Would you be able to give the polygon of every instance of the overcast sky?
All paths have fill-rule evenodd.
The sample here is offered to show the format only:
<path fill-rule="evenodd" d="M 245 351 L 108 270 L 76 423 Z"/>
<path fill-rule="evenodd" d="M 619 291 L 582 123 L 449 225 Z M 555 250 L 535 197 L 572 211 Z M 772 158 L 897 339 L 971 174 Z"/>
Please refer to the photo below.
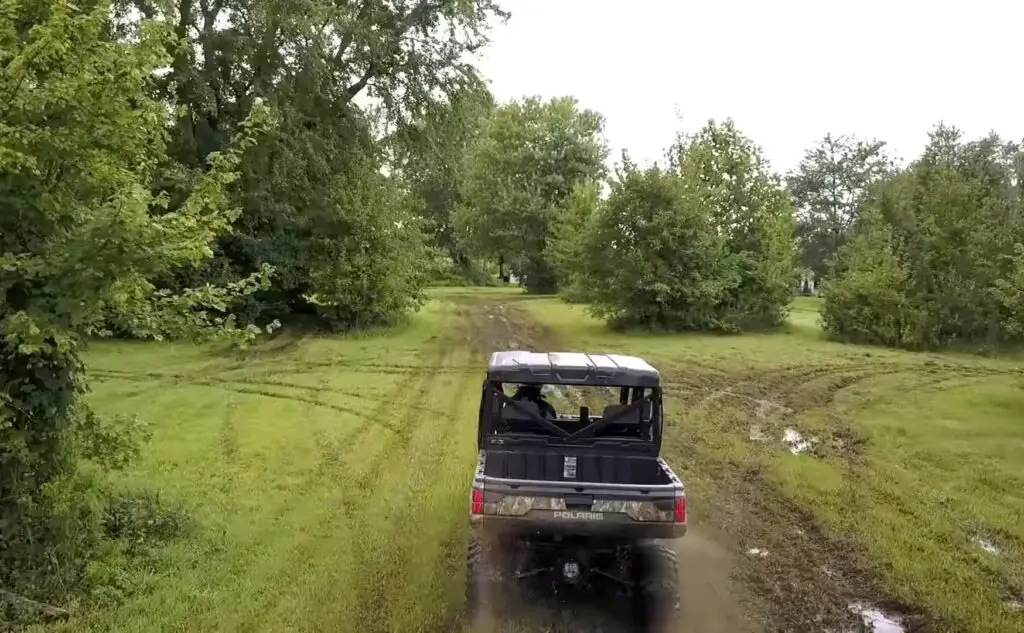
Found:
<path fill-rule="evenodd" d="M 504 0 L 502 6 L 513 14 L 508 22 L 492 31 L 492 45 L 482 53 L 479 65 L 499 101 L 531 94 L 550 97 L 568 94 L 606 117 L 606 132 L 616 161 L 622 147 L 638 162 L 660 159 L 676 130 L 696 131 L 708 118 L 730 118 L 762 147 L 775 170 L 795 167 L 805 150 L 828 132 L 886 139 L 894 153 L 905 160 L 915 157 L 927 140 L 927 131 L 940 119 L 957 126 L 973 137 L 994 129 L 1007 139 L 1024 139 L 1024 4 L 1019 0 L 972 0 L 968 2 L 913 0 L 859 0 L 840 3 L 831 0 Z"/>

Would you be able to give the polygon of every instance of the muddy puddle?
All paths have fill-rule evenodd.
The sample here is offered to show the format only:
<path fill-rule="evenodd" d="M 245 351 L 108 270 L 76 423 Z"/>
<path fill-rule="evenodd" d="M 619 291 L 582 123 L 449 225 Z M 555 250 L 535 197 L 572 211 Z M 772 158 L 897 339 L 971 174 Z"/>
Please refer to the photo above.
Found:
<path fill-rule="evenodd" d="M 796 454 L 804 453 L 812 450 L 817 442 L 817 438 L 806 438 L 796 430 L 788 427 L 784 432 L 783 437 L 783 442 L 788 448 L 791 453 Z"/>
<path fill-rule="evenodd" d="M 889 613 L 873 606 L 856 603 L 850 606 L 851 611 L 859 615 L 862 620 L 865 633 L 904 633 L 905 629 L 898 615 Z"/>
<path fill-rule="evenodd" d="M 781 438 L 781 443 L 793 454 L 812 453 L 819 440 L 815 437 L 804 437 L 798 430 L 791 428 L 786 428 L 783 432 Z M 748 438 L 749 436 L 750 441 L 761 443 L 771 442 L 772 438 L 764 429 L 761 425 L 755 424 L 750 426 Z"/>

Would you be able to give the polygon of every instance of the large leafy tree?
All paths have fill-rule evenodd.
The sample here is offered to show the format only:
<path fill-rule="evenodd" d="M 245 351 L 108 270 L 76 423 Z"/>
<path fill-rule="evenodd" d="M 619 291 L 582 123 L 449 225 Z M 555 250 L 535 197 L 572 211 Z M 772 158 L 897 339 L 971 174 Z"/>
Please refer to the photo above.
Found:
<path fill-rule="evenodd" d="M 886 154 L 884 142 L 827 134 L 815 148 L 808 150 L 796 169 L 787 176 L 787 184 L 796 204 L 801 263 L 821 278 L 825 278 L 841 246 L 846 242 L 873 187 L 892 175 L 894 167 L 892 159 Z"/>
<path fill-rule="evenodd" d="M 447 99 L 428 106 L 421 115 L 400 126 L 390 140 L 394 156 L 394 166 L 426 221 L 426 227 L 433 239 L 433 244 L 463 270 L 468 266 L 467 254 L 456 238 L 454 223 L 455 210 L 463 204 L 464 158 L 469 148 L 475 141 L 495 106 L 494 99 L 486 85 L 481 82 L 468 84 L 465 88 L 453 92 Z"/>
<path fill-rule="evenodd" d="M 711 121 L 694 137 L 678 139 L 670 168 L 641 170 L 626 161 L 612 185 L 611 195 L 586 222 L 581 245 L 573 253 L 583 261 L 585 273 L 578 277 L 595 313 L 617 327 L 732 332 L 776 327 L 784 322 L 786 307 L 792 298 L 794 278 L 794 223 L 791 201 L 752 143 L 730 121 L 720 124 Z"/>
<path fill-rule="evenodd" d="M 711 217 L 717 232 L 724 236 L 738 275 L 736 284 L 723 301 L 723 319 L 728 328 L 746 329 L 776 327 L 783 323 L 796 286 L 796 269 L 795 222 L 792 201 L 776 175 L 772 173 L 759 147 L 739 131 L 731 119 L 721 123 L 711 121 L 693 137 L 680 140 L 677 164 L 687 195 L 695 199 Z"/>
<path fill-rule="evenodd" d="M 607 148 L 602 136 L 603 118 L 595 112 L 579 108 L 574 98 L 565 97 L 542 101 L 536 97 L 512 102 L 498 108 L 467 155 L 464 182 L 465 203 L 459 212 L 457 222 L 463 240 L 477 255 L 508 260 L 511 269 L 522 276 L 528 291 L 546 293 L 556 290 L 557 277 L 546 252 L 553 224 L 564 202 L 578 184 L 597 180 L 603 175 Z"/>
<path fill-rule="evenodd" d="M 85 388 L 78 351 L 85 336 L 104 334 L 110 322 L 143 336 L 188 336 L 220 333 L 245 338 L 254 333 L 237 327 L 223 312 L 230 298 L 253 291 L 260 280 L 254 277 L 220 287 L 206 286 L 171 293 L 153 282 L 170 270 L 197 266 L 211 257 L 214 238 L 227 232 L 237 213 L 227 194 L 242 154 L 254 141 L 252 125 L 266 122 L 262 115 L 240 125 L 240 134 L 222 153 L 209 155 L 209 168 L 192 186 L 174 212 L 166 212 L 166 198 L 152 195 L 150 187 L 166 149 L 165 106 L 150 97 L 154 70 L 166 62 L 166 32 L 159 25 L 144 22 L 133 45 L 111 40 L 107 7 L 102 2 L 77 6 L 65 0 L 42 2 L 4 2 L 0 7 L 0 241 L 0 587 L 47 595 L 72 587 L 87 557 L 63 544 L 81 526 L 65 524 L 52 505 L 53 484 L 70 477 L 79 458 L 114 464 L 108 427 L 89 412 L 80 397 Z"/>
<path fill-rule="evenodd" d="M 627 165 L 612 183 L 610 196 L 587 221 L 578 249 L 580 264 L 584 271 L 579 278 L 583 294 L 595 315 L 608 321 L 613 327 L 679 330 L 714 330 L 722 327 L 719 308 L 728 289 L 736 283 L 735 271 L 730 262 L 725 238 L 714 230 L 713 220 L 697 200 L 686 195 L 684 184 L 678 174 L 655 167 L 643 171 Z"/>
<path fill-rule="evenodd" d="M 378 140 L 409 121 L 430 117 L 437 102 L 480 82 L 465 55 L 483 45 L 488 19 L 501 12 L 491 0 L 366 0 L 286 2 L 279 0 L 183 0 L 171 3 L 148 0 L 122 0 L 124 4 L 171 26 L 179 38 L 169 50 L 173 60 L 157 93 L 182 105 L 171 127 L 171 161 L 161 173 L 161 184 L 173 192 L 188 188 L 210 152 L 220 150 L 253 101 L 262 98 L 281 112 L 282 126 L 259 146 L 242 168 L 241 211 L 234 236 L 218 242 L 218 257 L 199 278 L 212 279 L 243 273 L 264 259 L 279 270 L 274 287 L 245 308 L 251 318 L 285 317 L 295 313 L 314 313 L 339 329 L 391 322 L 418 304 L 425 255 L 416 210 L 392 179 L 379 177 L 389 160 Z"/>

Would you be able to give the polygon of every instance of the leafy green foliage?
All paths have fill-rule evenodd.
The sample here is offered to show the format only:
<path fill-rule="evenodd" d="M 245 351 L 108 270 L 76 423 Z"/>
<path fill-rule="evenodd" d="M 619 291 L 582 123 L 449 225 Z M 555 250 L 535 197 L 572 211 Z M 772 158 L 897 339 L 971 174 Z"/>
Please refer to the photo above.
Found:
<path fill-rule="evenodd" d="M 728 286 L 735 283 L 725 270 L 727 255 L 725 240 L 715 233 L 709 217 L 697 202 L 686 195 L 682 179 L 675 173 L 655 167 L 645 171 L 627 169 L 613 185 L 610 197 L 588 224 L 580 245 L 586 272 L 580 279 L 593 312 L 616 327 L 642 327 L 656 329 L 704 330 L 724 327 L 718 310 Z"/>
<path fill-rule="evenodd" d="M 1021 343 L 1020 245 L 1024 242 L 1024 229 L 1019 180 L 1021 160 L 1020 148 L 993 135 L 975 142 L 964 142 L 958 130 L 939 125 L 923 155 L 905 171 L 890 180 L 869 204 L 871 211 L 859 225 L 857 233 L 840 258 L 840 278 L 828 285 L 822 312 L 828 331 L 836 338 L 909 347 L 940 347 L 953 345 L 996 346 Z"/>
<path fill-rule="evenodd" d="M 728 294 L 723 304 L 730 327 L 741 329 L 773 328 L 784 324 L 796 281 L 794 232 L 795 226 L 792 203 L 776 176 L 770 172 L 760 150 L 729 121 L 722 123 L 709 122 L 694 138 L 682 142 L 678 160 L 687 195 L 694 197 L 710 216 L 717 233 L 725 237 L 728 249 L 738 272 L 738 283 Z"/>
<path fill-rule="evenodd" d="M 256 334 L 220 313 L 229 300 L 265 284 L 269 269 L 222 287 L 208 285 L 176 293 L 157 288 L 153 280 L 169 270 L 199 266 L 212 255 L 212 242 L 227 231 L 237 214 L 226 193 L 243 155 L 270 121 L 267 111 L 258 107 L 223 152 L 209 156 L 209 167 L 174 212 L 164 212 L 167 198 L 152 195 L 150 186 L 165 148 L 164 105 L 149 98 L 154 70 L 166 62 L 166 31 L 156 23 L 143 24 L 134 43 L 111 42 L 106 5 L 79 7 L 63 0 L 46 3 L 6 2 L 0 10 L 0 199 L 5 211 L 0 217 L 0 556 L 0 585 L 34 594 L 60 596 L 76 585 L 99 540 L 99 513 L 90 494 L 78 494 L 89 482 L 75 473 L 77 464 L 85 459 L 106 467 L 123 465 L 141 436 L 136 425 L 116 429 L 97 421 L 80 399 L 85 390 L 78 347 L 83 336 L 104 334 L 111 320 L 151 336 L 226 336 L 242 343 Z"/>
<path fill-rule="evenodd" d="M 607 149 L 602 138 L 603 118 L 595 112 L 579 109 L 574 99 L 566 97 L 543 102 L 535 97 L 499 107 L 467 154 L 464 181 L 465 204 L 458 212 L 456 222 L 465 244 L 477 255 L 505 259 L 514 273 L 521 276 L 528 291 L 544 293 L 555 291 L 557 278 L 546 252 L 552 229 L 562 206 L 577 184 L 595 181 L 603 175 Z"/>
<path fill-rule="evenodd" d="M 886 154 L 884 142 L 875 140 L 868 141 L 846 136 L 834 136 L 828 133 L 817 146 L 807 151 L 797 168 L 787 176 L 787 185 L 796 203 L 798 222 L 797 230 L 801 262 L 821 280 L 826 277 L 840 247 L 845 244 L 873 187 L 892 175 L 894 163 Z"/>
<path fill-rule="evenodd" d="M 104 519 L 104 528 L 108 537 L 126 542 L 131 547 L 142 547 L 154 542 L 170 540 L 179 537 L 188 530 L 190 523 L 186 512 L 175 504 L 164 501 L 154 492 L 147 490 L 123 492 L 114 495 L 109 504 Z"/>
<path fill-rule="evenodd" d="M 280 132 L 260 144 L 243 166 L 238 195 L 242 210 L 233 235 L 219 238 L 216 258 L 200 274 L 174 275 L 178 286 L 245 275 L 267 262 L 279 270 L 274 287 L 232 307 L 252 323 L 302 316 L 313 316 L 314 324 L 343 329 L 393 322 L 418 305 L 427 259 L 415 215 L 425 215 L 443 234 L 444 214 L 450 213 L 454 157 L 460 139 L 442 149 L 447 167 L 427 168 L 436 154 L 424 139 L 408 132 L 413 122 L 441 125 L 448 134 L 462 124 L 447 121 L 443 112 L 446 96 L 472 93 L 482 86 L 475 70 L 464 61 L 465 54 L 487 42 L 483 32 L 490 17 L 503 15 L 491 0 L 343 1 L 312 0 L 300 6 L 268 0 L 187 0 L 168 6 L 148 0 L 124 0 L 124 4 L 172 26 L 177 38 L 171 47 L 170 70 L 157 87 L 157 95 L 181 104 L 171 128 L 170 160 L 163 164 L 154 186 L 169 190 L 172 210 L 181 193 L 205 168 L 206 156 L 222 149 L 254 101 L 263 98 L 282 114 Z M 419 171 L 409 192 L 379 173 L 387 162 L 380 136 L 416 144 Z M 371 101 L 376 108 L 361 106 L 358 101 Z"/>
<path fill-rule="evenodd" d="M 558 277 L 559 292 L 564 299 L 570 302 L 586 301 L 586 278 L 589 272 L 584 243 L 581 239 L 598 210 L 601 203 L 598 182 L 583 182 L 576 186 L 560 208 L 551 229 L 551 239 L 548 244 L 546 254 Z"/>
<path fill-rule="evenodd" d="M 429 106 L 422 116 L 399 127 L 390 141 L 395 153 L 394 166 L 418 207 L 417 212 L 425 219 L 425 229 L 432 235 L 433 245 L 451 260 L 459 273 L 468 278 L 473 276 L 473 266 L 455 233 L 454 216 L 456 209 L 463 204 L 462 189 L 465 153 L 476 139 L 495 106 L 493 98 L 486 86 L 481 84 L 472 84 L 451 94 L 448 99 Z"/>
<path fill-rule="evenodd" d="M 307 314 L 336 330 L 392 323 L 418 304 L 426 257 L 424 235 L 414 213 L 413 204 L 394 182 L 380 173 L 381 164 L 365 123 L 354 111 L 333 121 L 322 121 L 312 129 L 286 121 L 278 132 L 257 147 L 243 167 L 241 196 L 246 209 L 232 233 L 221 241 L 223 267 L 235 276 L 264 262 L 273 262 L 277 271 L 273 288 L 259 295 L 254 313 L 266 319 L 287 319 L 297 314 Z"/>
<path fill-rule="evenodd" d="M 735 332 L 740 330 L 778 327 L 784 320 L 793 292 L 794 251 L 792 206 L 779 184 L 768 172 L 758 150 L 729 123 L 709 123 L 698 135 L 680 142 L 673 168 L 666 170 L 656 167 L 641 171 L 627 162 L 613 186 L 611 196 L 587 224 L 579 245 L 567 251 L 586 262 L 580 280 L 595 313 L 617 327 Z"/>

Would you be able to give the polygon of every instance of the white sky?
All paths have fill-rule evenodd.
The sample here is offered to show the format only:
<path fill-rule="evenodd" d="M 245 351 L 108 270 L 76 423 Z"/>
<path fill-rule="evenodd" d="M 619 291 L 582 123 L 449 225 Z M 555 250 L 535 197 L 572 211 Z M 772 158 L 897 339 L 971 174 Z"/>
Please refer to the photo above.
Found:
<path fill-rule="evenodd" d="M 503 7 L 513 15 L 507 23 L 492 30 L 492 44 L 481 54 L 480 66 L 499 101 L 535 94 L 546 98 L 569 94 L 606 117 L 606 133 L 616 162 L 623 147 L 640 163 L 660 159 L 677 130 L 695 131 L 709 118 L 733 117 L 740 129 L 762 147 L 775 170 L 794 168 L 806 150 L 828 132 L 888 140 L 890 150 L 905 161 L 917 157 L 933 124 L 943 119 L 975 138 L 993 129 L 1009 140 L 1024 139 L 1024 3 L 1019 0 L 972 0 L 968 2 L 913 0 L 862 0 L 839 3 L 830 0 L 504 0 Z"/>

